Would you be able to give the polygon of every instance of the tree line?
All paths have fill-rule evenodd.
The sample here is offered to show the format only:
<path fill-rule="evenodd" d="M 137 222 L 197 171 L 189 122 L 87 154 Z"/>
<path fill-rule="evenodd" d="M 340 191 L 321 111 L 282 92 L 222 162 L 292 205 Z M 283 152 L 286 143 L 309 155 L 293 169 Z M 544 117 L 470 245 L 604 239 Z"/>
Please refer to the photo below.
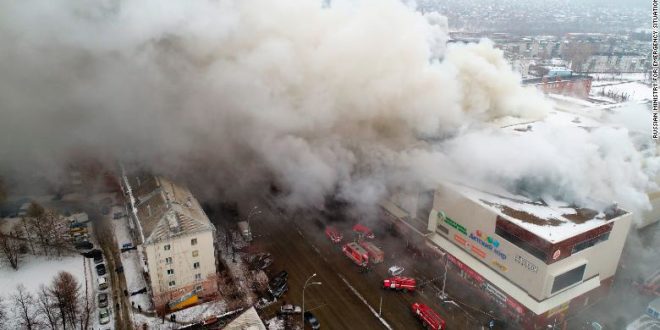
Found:
<path fill-rule="evenodd" d="M 86 290 L 82 290 L 80 284 L 72 274 L 63 271 L 55 275 L 49 286 L 41 285 L 36 293 L 29 292 L 22 284 L 17 286 L 15 290 L 6 297 L 0 296 L 0 329 L 10 329 L 5 325 L 13 323 L 22 329 L 33 330 L 50 329 L 54 330 L 79 329 L 83 330 L 91 327 L 91 317 L 92 305 L 87 296 Z"/>
<path fill-rule="evenodd" d="M 30 204 L 26 214 L 19 222 L 13 224 L 8 232 L 0 232 L 0 252 L 1 256 L 8 265 L 17 271 L 24 256 L 28 254 L 60 257 L 63 254 L 71 250 L 71 246 L 67 238 L 66 232 L 67 226 L 61 219 L 59 214 L 55 210 L 45 209 L 40 205 L 34 202 Z"/>

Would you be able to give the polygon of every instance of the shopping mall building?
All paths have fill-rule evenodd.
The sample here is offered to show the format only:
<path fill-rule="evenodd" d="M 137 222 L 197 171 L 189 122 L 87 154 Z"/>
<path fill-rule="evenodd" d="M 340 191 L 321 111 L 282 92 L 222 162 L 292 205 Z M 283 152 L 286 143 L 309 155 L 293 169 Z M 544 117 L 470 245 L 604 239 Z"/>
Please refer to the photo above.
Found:
<path fill-rule="evenodd" d="M 486 191 L 458 184 L 445 183 L 433 193 L 425 236 L 426 242 L 445 251 L 447 260 L 459 274 L 488 296 L 506 314 L 501 317 L 514 321 L 528 329 L 546 328 L 550 325 L 560 325 L 566 318 L 603 298 L 611 287 L 631 221 L 631 214 L 613 205 L 600 212 L 584 208 L 578 208 L 557 202 L 533 200 L 504 191 Z M 384 204 L 385 211 L 392 217 L 410 222 L 407 204 L 394 199 Z"/>

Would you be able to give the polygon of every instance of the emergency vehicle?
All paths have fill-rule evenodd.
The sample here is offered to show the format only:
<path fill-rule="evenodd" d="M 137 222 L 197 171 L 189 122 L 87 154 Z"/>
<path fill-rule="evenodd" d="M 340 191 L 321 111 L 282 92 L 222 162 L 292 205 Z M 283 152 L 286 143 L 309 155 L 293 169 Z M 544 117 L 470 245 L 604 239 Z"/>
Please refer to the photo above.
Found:
<path fill-rule="evenodd" d="M 363 248 L 355 242 L 351 242 L 344 245 L 342 248 L 343 253 L 356 264 L 363 267 L 367 267 L 369 262 L 368 252 Z"/>
<path fill-rule="evenodd" d="M 416 302 L 411 305 L 412 311 L 416 316 L 423 324 L 425 328 L 437 330 L 445 330 L 445 321 L 441 318 L 439 314 L 426 305 L 421 303 Z"/>
<path fill-rule="evenodd" d="M 325 228 L 325 232 L 329 239 L 334 243 L 338 243 L 342 241 L 343 237 L 343 235 L 334 227 L 329 226 Z"/>
<path fill-rule="evenodd" d="M 403 291 L 404 293 L 410 291 L 415 291 L 416 287 L 416 280 L 412 278 L 408 277 L 395 276 L 383 280 L 383 288 Z"/>
<path fill-rule="evenodd" d="M 374 244 L 370 242 L 364 241 L 359 244 L 368 252 L 368 253 L 371 263 L 375 264 L 380 263 L 384 261 L 384 252 Z"/>
<path fill-rule="evenodd" d="M 359 235 L 365 237 L 369 239 L 373 239 L 376 237 L 375 236 L 371 230 L 371 229 L 361 224 L 357 224 L 353 226 L 353 231 Z"/>

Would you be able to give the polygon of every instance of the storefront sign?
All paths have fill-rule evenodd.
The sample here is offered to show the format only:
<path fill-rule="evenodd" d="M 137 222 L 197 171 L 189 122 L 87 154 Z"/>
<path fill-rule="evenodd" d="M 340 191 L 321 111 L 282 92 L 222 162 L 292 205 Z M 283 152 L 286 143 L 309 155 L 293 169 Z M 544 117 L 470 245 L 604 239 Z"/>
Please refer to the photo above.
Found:
<path fill-rule="evenodd" d="M 483 259 L 484 258 L 486 257 L 486 253 L 484 251 L 473 245 L 470 246 L 471 251 Z"/>
<path fill-rule="evenodd" d="M 455 229 L 461 233 L 465 235 L 467 235 L 467 231 L 465 227 L 451 219 L 452 218 L 447 217 L 443 211 L 439 211 L 437 214 L 438 218 L 441 218 L 446 224 Z"/>
<path fill-rule="evenodd" d="M 507 267 L 496 260 L 492 260 L 494 261 L 491 261 L 491 264 L 496 267 L 496 268 L 500 270 L 500 272 L 506 272 L 508 271 L 508 267 Z"/>
<path fill-rule="evenodd" d="M 559 249 L 557 250 L 553 253 L 552 258 L 553 260 L 557 260 L 560 256 L 561 255 L 561 251 Z"/>
<path fill-rule="evenodd" d="M 499 242 L 491 237 L 484 234 L 478 230 L 476 232 L 470 233 L 469 238 L 474 241 L 478 243 L 485 248 L 491 251 L 496 255 L 503 260 L 506 260 L 507 256 L 501 251 L 498 248 L 500 244 Z"/>
<path fill-rule="evenodd" d="M 507 296 L 503 293 L 497 289 L 493 286 L 488 283 L 486 285 L 486 291 L 489 293 L 499 301 L 504 304 L 507 300 Z"/>
<path fill-rule="evenodd" d="M 482 277 L 477 273 L 469 267 L 467 266 L 450 254 L 447 254 L 447 258 L 466 274 L 478 283 L 483 283 L 484 281 L 483 277 Z"/>
<path fill-rule="evenodd" d="M 514 259 L 514 261 L 526 268 L 530 271 L 535 272 L 539 271 L 538 270 L 538 267 L 534 264 L 525 258 L 521 256 L 517 255 Z"/>
<path fill-rule="evenodd" d="M 460 244 L 464 246 L 467 246 L 467 242 L 466 239 L 456 234 L 454 236 L 455 241 L 456 241 Z"/>
<path fill-rule="evenodd" d="M 522 306 L 516 301 L 510 297 L 508 297 L 506 302 L 507 304 L 508 305 L 519 314 L 524 314 L 524 310 Z"/>

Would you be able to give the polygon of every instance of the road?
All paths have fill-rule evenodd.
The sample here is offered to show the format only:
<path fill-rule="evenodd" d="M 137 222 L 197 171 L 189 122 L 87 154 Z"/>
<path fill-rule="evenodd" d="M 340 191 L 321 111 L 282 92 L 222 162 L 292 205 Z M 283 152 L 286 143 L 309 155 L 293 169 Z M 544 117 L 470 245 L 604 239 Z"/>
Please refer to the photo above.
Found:
<path fill-rule="evenodd" d="M 94 217 L 95 221 L 95 231 L 97 239 L 104 254 L 107 272 L 111 280 L 112 298 L 113 305 L 112 310 L 115 316 L 115 329 L 122 330 L 132 329 L 132 323 L 128 307 L 130 304 L 127 297 L 123 291 L 127 286 L 125 278 L 123 274 L 119 274 L 115 271 L 118 267 L 122 267 L 119 249 L 113 233 L 111 221 L 110 217 L 101 215 L 96 213 Z"/>
<path fill-rule="evenodd" d="M 253 249 L 270 252 L 276 261 L 270 268 L 272 274 L 284 269 L 289 273 L 289 292 L 285 295 L 284 300 L 298 305 L 302 304 L 302 285 L 313 272 L 319 275 L 313 280 L 322 282 L 322 286 L 310 286 L 305 291 L 305 310 L 312 310 L 323 326 L 332 329 L 422 329 L 421 325 L 410 311 L 410 304 L 415 301 L 420 301 L 431 306 L 445 318 L 449 329 L 479 329 L 484 320 L 478 320 L 463 310 L 446 303 L 442 304 L 435 291 L 428 285 L 423 292 L 410 293 L 406 294 L 382 289 L 381 283 L 392 260 L 403 261 L 407 269 L 406 275 L 429 279 L 441 277 L 443 268 L 440 263 L 417 262 L 405 256 L 405 241 L 394 239 L 383 240 L 376 239 L 377 245 L 384 246 L 387 254 L 385 263 L 378 265 L 370 272 L 364 273 L 341 253 L 340 246 L 332 244 L 323 234 L 323 225 L 311 216 L 284 216 L 277 211 L 269 208 L 266 203 L 259 203 L 262 215 L 252 218 L 251 223 L 254 236 Z M 382 317 L 386 324 L 380 321 L 376 315 L 382 298 Z M 265 319 L 274 314 L 278 304 L 267 309 Z M 349 231 L 343 230 L 346 241 L 351 238 Z M 448 286 L 459 282 L 449 277 Z M 397 251 L 398 256 L 390 255 L 391 251 Z"/>

